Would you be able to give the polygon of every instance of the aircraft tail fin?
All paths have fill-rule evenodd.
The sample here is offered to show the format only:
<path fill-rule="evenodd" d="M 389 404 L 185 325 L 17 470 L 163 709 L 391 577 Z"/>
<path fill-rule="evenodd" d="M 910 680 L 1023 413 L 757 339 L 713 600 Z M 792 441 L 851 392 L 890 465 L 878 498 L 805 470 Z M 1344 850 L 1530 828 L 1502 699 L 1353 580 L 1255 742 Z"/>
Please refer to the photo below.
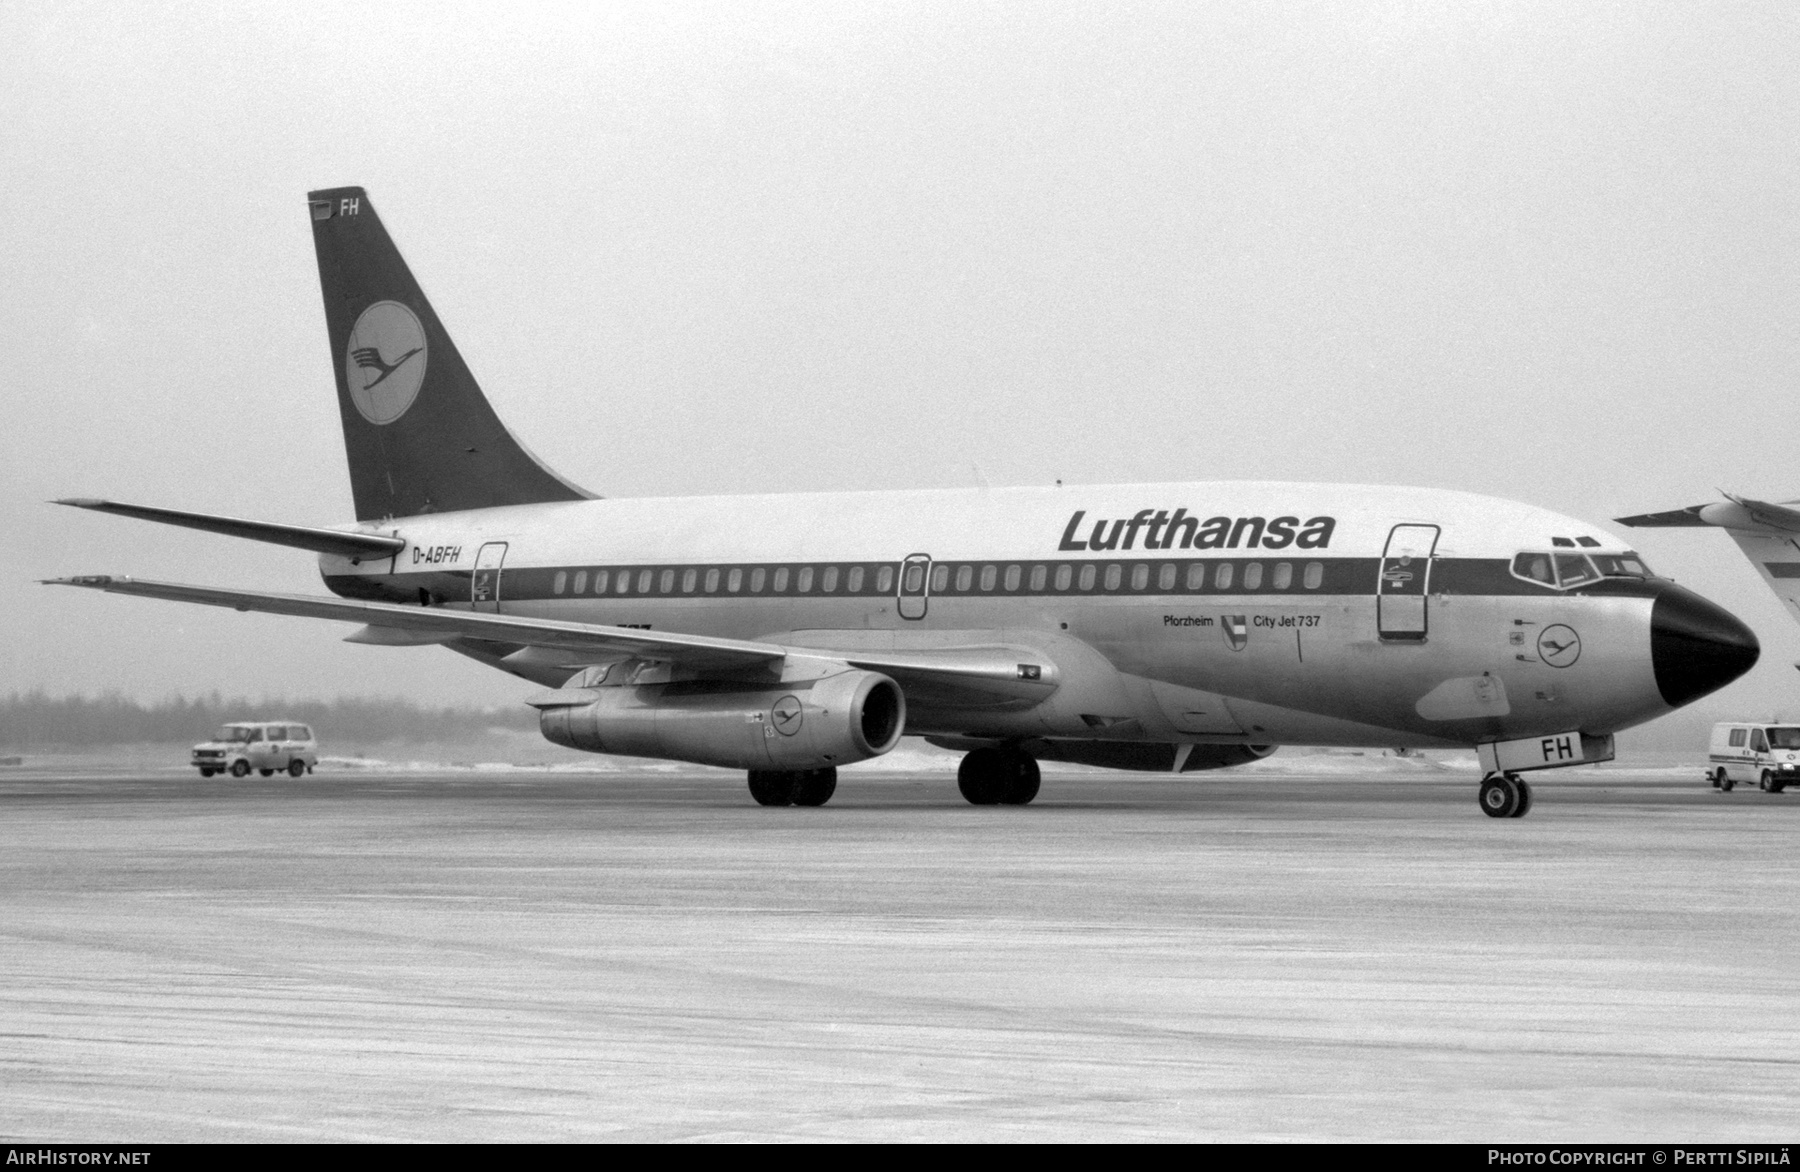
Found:
<path fill-rule="evenodd" d="M 509 432 L 486 399 L 361 188 L 347 187 L 310 192 L 308 197 L 357 520 L 365 520 L 495 506 L 587 499 L 593 496 L 546 467 Z"/>
<path fill-rule="evenodd" d="M 1618 518 L 1617 523 L 1633 527 L 1707 527 L 1724 529 L 1796 621 L 1800 623 L 1800 515 L 1799 502 L 1770 503 L 1725 493 L 1723 501 L 1691 506 L 1685 509 Z"/>

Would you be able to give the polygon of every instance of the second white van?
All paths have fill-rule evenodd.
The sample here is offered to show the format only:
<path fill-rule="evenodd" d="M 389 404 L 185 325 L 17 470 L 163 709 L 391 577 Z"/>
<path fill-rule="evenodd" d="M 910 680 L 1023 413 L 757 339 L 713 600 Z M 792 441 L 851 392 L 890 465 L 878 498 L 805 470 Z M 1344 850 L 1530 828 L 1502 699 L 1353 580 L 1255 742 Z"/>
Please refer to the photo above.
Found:
<path fill-rule="evenodd" d="M 1714 726 L 1710 743 L 1708 775 L 1713 787 L 1729 792 L 1740 782 L 1754 781 L 1765 791 L 1780 793 L 1791 783 L 1800 783 L 1800 726 L 1772 724 L 1721 722 Z"/>

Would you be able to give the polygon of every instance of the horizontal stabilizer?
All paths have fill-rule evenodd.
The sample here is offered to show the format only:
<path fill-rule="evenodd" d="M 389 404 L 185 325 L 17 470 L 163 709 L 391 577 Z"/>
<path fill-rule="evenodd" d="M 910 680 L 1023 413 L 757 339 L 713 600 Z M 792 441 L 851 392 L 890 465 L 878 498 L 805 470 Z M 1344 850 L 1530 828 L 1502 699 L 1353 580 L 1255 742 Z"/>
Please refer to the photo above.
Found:
<path fill-rule="evenodd" d="M 235 537 L 357 559 L 390 557 L 405 547 L 405 541 L 401 538 L 373 533 L 345 532 L 321 528 L 271 523 L 87 498 L 58 499 L 51 503 L 163 523 Z"/>

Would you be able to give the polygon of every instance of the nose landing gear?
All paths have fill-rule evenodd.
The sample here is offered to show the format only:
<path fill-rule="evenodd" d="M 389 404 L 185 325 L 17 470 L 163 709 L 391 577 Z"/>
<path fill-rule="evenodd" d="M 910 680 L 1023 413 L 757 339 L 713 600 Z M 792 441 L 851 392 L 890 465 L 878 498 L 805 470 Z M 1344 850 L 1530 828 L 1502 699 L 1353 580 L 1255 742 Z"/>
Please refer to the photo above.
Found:
<path fill-rule="evenodd" d="M 968 802 L 978 805 L 1002 804 L 1027 805 L 1038 795 L 1041 780 L 1039 767 L 1034 757 L 1013 748 L 977 748 L 966 755 L 959 767 L 958 778 L 959 789 Z"/>
<path fill-rule="evenodd" d="M 1509 773 L 1489 774 L 1481 783 L 1478 793 L 1478 801 L 1484 813 L 1493 818 L 1519 818 L 1529 812 L 1532 804 L 1532 792 L 1528 783 L 1515 774 Z"/>

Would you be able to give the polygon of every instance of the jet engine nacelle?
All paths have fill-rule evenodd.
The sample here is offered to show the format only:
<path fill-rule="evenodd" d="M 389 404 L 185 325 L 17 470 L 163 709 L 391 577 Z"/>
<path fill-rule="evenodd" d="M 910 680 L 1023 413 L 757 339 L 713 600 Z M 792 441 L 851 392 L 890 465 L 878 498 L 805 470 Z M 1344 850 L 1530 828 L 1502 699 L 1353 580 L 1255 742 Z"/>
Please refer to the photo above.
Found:
<path fill-rule="evenodd" d="M 898 742 L 905 725 L 905 696 L 894 680 L 875 672 L 849 670 L 828 677 L 772 687 L 716 682 L 671 683 L 570 690 L 569 695 L 538 699 L 541 732 L 551 742 L 585 751 L 667 759 L 748 770 L 807 770 L 847 764 L 885 754 Z"/>

